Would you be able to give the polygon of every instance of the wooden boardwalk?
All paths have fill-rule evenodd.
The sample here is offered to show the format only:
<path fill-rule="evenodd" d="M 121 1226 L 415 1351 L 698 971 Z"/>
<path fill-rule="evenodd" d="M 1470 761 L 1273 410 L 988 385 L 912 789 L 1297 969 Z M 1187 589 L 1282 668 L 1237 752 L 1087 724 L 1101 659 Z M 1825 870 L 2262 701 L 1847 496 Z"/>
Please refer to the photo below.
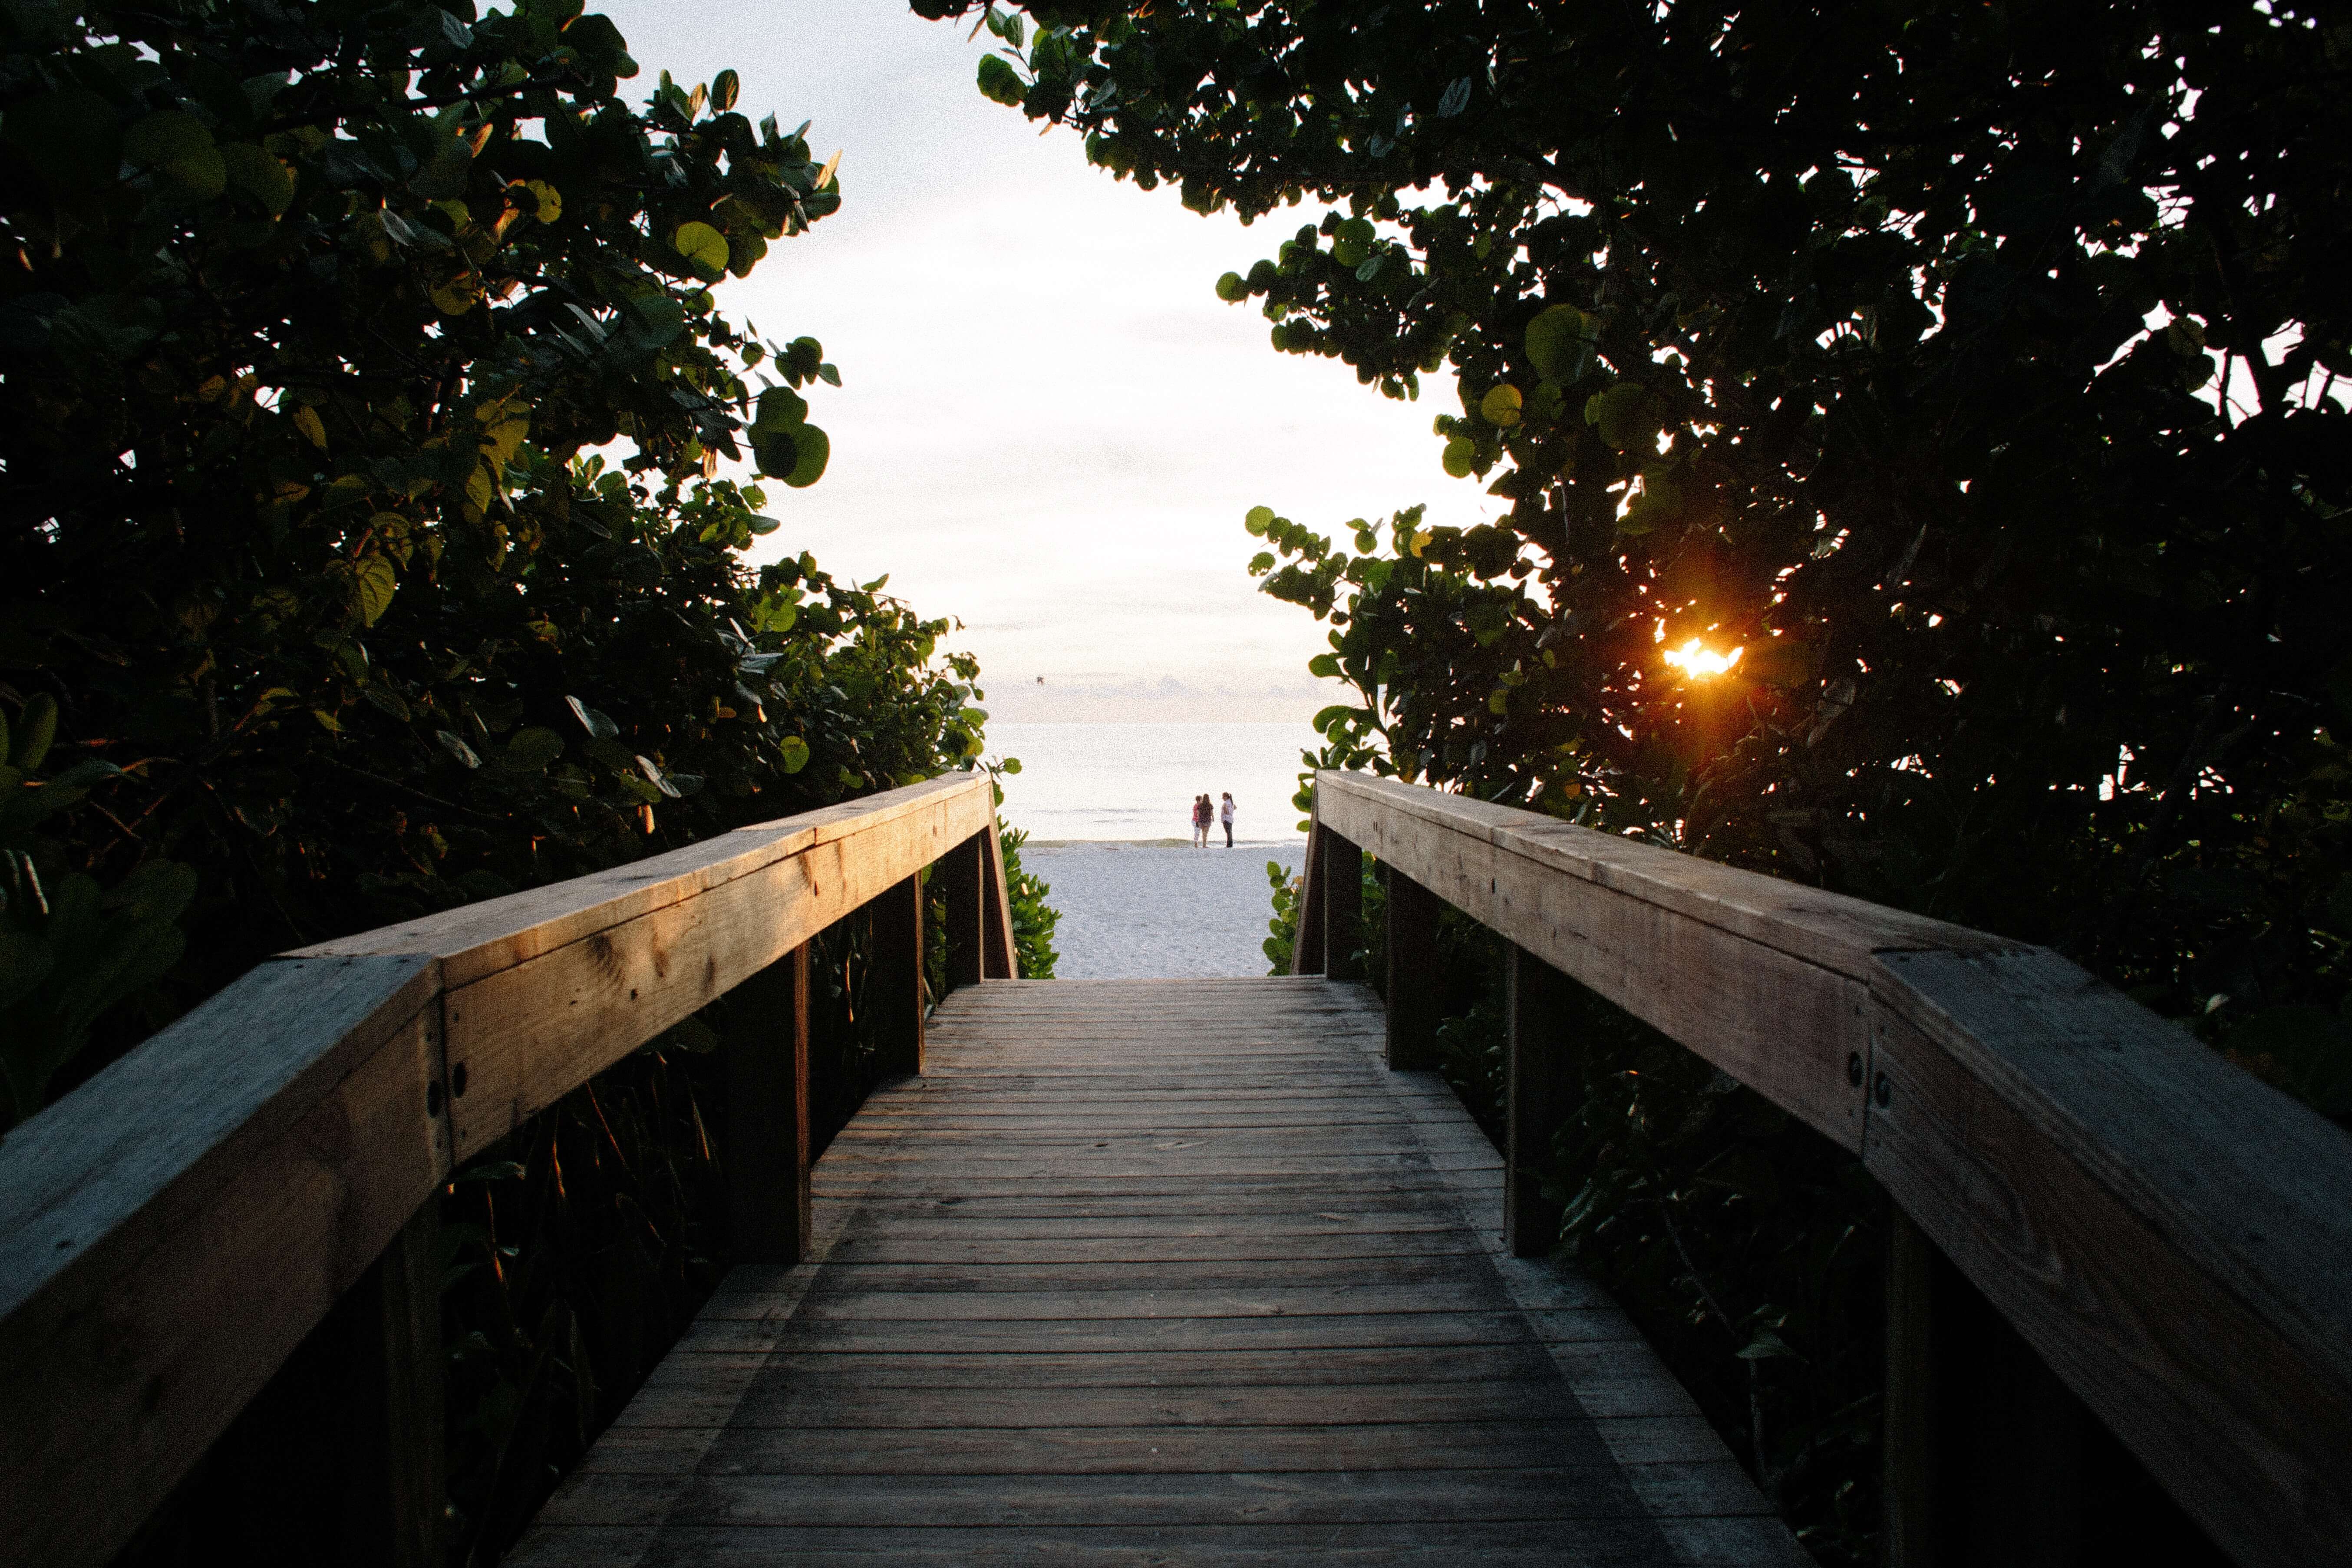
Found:
<path fill-rule="evenodd" d="M 792 1269 L 740 1268 L 508 1562 L 529 1566 L 788 1563 L 1204 1564 L 1799 1564 L 1808 1561 L 1627 1321 L 1586 1281 L 1500 1251 L 1501 1171 L 1493 1149 L 1435 1077 L 1385 1070 L 1380 1005 L 1362 988 L 1308 979 L 988 983 L 958 990 L 933 1017 L 925 1074 L 879 1091 L 817 1164 L 815 1261 Z"/>

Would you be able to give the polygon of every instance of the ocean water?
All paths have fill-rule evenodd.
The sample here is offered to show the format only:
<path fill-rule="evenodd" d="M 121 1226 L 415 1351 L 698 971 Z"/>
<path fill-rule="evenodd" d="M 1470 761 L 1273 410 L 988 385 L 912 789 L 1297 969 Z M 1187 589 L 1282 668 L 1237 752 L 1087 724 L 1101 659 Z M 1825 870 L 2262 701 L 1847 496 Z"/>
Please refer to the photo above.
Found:
<path fill-rule="evenodd" d="M 1299 752 L 1319 739 L 1307 723 L 990 723 L 986 732 L 992 754 L 1020 759 L 1023 773 L 1004 778 L 1003 820 L 1042 842 L 1190 840 L 1189 807 L 1194 795 L 1232 793 L 1236 804 L 1235 842 L 1264 846 L 1300 839 L 1301 815 L 1291 804 L 1300 769 Z M 1213 841 L 1222 848 L 1221 827 Z"/>

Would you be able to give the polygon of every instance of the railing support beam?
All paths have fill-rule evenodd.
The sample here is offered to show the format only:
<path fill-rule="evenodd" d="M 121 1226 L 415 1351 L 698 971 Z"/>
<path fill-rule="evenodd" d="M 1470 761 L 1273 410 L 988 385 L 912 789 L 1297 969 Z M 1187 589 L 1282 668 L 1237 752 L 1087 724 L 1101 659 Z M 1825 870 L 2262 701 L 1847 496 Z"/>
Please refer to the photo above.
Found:
<path fill-rule="evenodd" d="M 446 1502 L 444 1368 L 441 1321 L 439 1190 L 400 1231 L 346 1300 L 355 1314 L 354 1441 L 346 1459 L 346 1561 L 371 1568 L 439 1568 L 443 1561 L 442 1526 Z"/>
<path fill-rule="evenodd" d="M 934 877 L 943 895 L 947 953 L 946 983 L 950 991 L 981 982 L 986 968 L 986 920 L 990 854 L 989 835 L 978 833 L 948 851 L 937 863 Z"/>
<path fill-rule="evenodd" d="M 2083 1561 L 2084 1450 L 2090 1420 L 2080 1403 L 2016 1332 L 1910 1220 L 1897 1210 L 1892 1216 L 1887 1280 L 1887 1378 L 1883 1441 L 1888 1568 L 2074 1568 Z M 2184 1563 L 2207 1560 L 2194 1526 L 2182 1518 L 2171 1538 Z"/>
<path fill-rule="evenodd" d="M 1436 897 L 1392 866 L 1382 864 L 1386 892 L 1385 942 L 1386 1064 L 1391 1070 L 1427 1070 L 1438 1066 L 1434 1035 L 1440 1014 L 1435 948 L 1441 903 Z"/>
<path fill-rule="evenodd" d="M 871 900 L 871 962 L 866 1001 L 878 1030 L 879 1069 L 887 1076 L 919 1075 L 923 1071 L 925 983 L 923 973 L 925 891 L 919 873 L 898 883 Z"/>
<path fill-rule="evenodd" d="M 810 948 L 805 942 L 740 986 L 726 999 L 725 1078 L 727 1086 L 726 1142 L 723 1152 L 730 1203 L 730 1257 L 733 1262 L 793 1266 L 803 1259 L 811 1235 L 810 1130 Z"/>
<path fill-rule="evenodd" d="M 983 974 L 988 979 L 1019 979 L 1018 959 L 1003 848 L 1003 837 L 993 819 L 984 837 L 986 884 L 983 894 Z"/>
<path fill-rule="evenodd" d="M 1507 1243 L 1514 1257 L 1548 1256 L 1559 1239 L 1562 1206 L 1543 1195 L 1542 1179 L 1552 1137 L 1571 1110 L 1566 1047 L 1571 982 L 1559 972 L 1516 944 L 1508 944 L 1506 956 L 1507 1068 L 1505 1224 Z"/>
<path fill-rule="evenodd" d="M 360 1568 L 441 1568 L 445 1483 L 438 1187 L 226 1429 L 195 1473 L 183 1524 L 194 1560 L 339 1563 Z"/>
<path fill-rule="evenodd" d="M 1362 979 L 1356 954 L 1362 939 L 1361 900 L 1362 854 L 1356 844 L 1326 827 L 1322 829 L 1321 879 L 1318 900 L 1324 974 L 1335 981 L 1355 981 Z"/>
<path fill-rule="evenodd" d="M 1324 850 L 1324 835 L 1319 826 L 1310 826 L 1308 843 L 1303 857 L 1297 912 L 1297 920 L 1291 969 L 1293 975 L 1320 974 L 1324 970 L 1323 906 L 1319 887 Z"/>

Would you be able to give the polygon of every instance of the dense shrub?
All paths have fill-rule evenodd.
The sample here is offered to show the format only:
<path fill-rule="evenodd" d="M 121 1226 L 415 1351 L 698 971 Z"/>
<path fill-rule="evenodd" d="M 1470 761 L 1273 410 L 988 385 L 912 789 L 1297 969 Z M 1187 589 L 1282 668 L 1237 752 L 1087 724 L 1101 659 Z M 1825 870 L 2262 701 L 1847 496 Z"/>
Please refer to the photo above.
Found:
<path fill-rule="evenodd" d="M 484 15 L 468 0 L 161 0 L 141 6 L 0 0 L 0 1128 L 26 1116 L 269 952 L 607 867 L 709 834 L 973 764 L 982 752 L 975 664 L 941 647 L 951 624 L 826 574 L 806 553 L 750 566 L 780 492 L 719 475 L 737 457 L 784 488 L 817 481 L 830 448 L 805 400 L 839 378 L 814 340 L 768 338 L 719 313 L 724 281 L 839 206 L 839 184 L 798 133 L 739 113 L 736 74 L 623 96 L 637 68 L 614 24 L 572 0 L 529 0 Z M 618 1064 L 462 1173 L 446 1198 L 454 1551 L 494 1556 L 691 1314 L 727 1258 L 703 1019 Z M 864 934 L 847 921 L 818 951 L 821 1120 L 838 1125 L 871 1079 L 871 1053 L 856 1026 Z M 265 1521 L 198 1522 L 168 1509 L 136 1551 L 151 1563 L 233 1550 Z M 1042 888 L 1023 883 L 1024 940 L 1050 968 Z"/>
<path fill-rule="evenodd" d="M 626 104 L 615 80 L 636 70 L 611 23 L 555 0 L 477 18 L 466 5 L 5 6 L 0 71 L 0 221 L 17 264 L 1 283 L 0 698 L 22 730 L 10 766 L 47 783 L 11 791 L 0 995 L 16 1116 L 29 1113 L 91 1026 L 115 1049 L 273 950 L 619 861 L 714 829 L 910 780 L 979 753 L 971 661 L 934 659 L 945 625 L 825 575 L 805 556 L 751 572 L 740 552 L 774 528 L 762 490 L 713 478 L 718 458 L 747 448 L 792 485 L 815 479 L 824 446 L 797 390 L 836 377 L 814 341 L 768 342 L 718 315 L 710 285 L 838 205 L 838 188 L 799 137 L 734 113 L 734 77 Z M 185 955 L 169 916 L 187 905 Z"/>

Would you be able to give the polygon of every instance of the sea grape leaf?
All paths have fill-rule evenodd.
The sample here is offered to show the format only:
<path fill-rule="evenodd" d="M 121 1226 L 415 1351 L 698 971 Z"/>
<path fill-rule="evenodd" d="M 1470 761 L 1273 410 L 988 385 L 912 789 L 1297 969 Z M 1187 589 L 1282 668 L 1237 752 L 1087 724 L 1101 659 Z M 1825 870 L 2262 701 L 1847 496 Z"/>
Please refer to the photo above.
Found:
<path fill-rule="evenodd" d="M 683 225 L 677 230 L 673 239 L 674 247 L 687 259 L 696 276 L 707 281 L 716 281 L 726 274 L 730 255 L 727 239 L 719 230 L 706 223 L 696 221 Z"/>

